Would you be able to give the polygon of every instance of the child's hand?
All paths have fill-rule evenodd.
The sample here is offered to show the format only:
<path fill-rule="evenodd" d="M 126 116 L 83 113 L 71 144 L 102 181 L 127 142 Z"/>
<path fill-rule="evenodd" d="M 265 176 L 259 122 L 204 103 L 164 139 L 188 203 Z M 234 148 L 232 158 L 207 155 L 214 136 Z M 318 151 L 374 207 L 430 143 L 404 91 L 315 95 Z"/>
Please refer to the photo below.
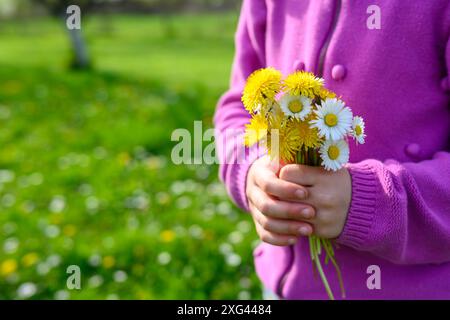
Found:
<path fill-rule="evenodd" d="M 311 222 L 314 228 L 314 234 L 323 238 L 335 238 L 339 236 L 344 228 L 351 200 L 352 187 L 351 186 L 351 178 L 347 169 L 343 168 L 336 172 L 327 171 L 320 167 L 313 167 L 301 165 L 291 164 L 283 167 L 280 171 L 279 178 L 287 182 L 292 182 L 306 187 L 308 191 L 308 195 L 307 199 L 301 202 L 312 205 L 315 209 L 316 213 L 315 217 Z"/>
<path fill-rule="evenodd" d="M 297 240 L 299 235 L 307 236 L 311 234 L 313 230 L 312 226 L 308 223 L 315 215 L 314 209 L 310 205 L 299 202 L 308 198 L 308 190 L 299 184 L 286 181 L 279 179 L 277 175 L 278 171 L 277 165 L 271 163 L 269 157 L 265 156 L 255 161 L 252 165 L 248 173 L 247 180 L 246 192 L 249 202 L 250 210 L 256 226 L 256 230 L 260 238 L 265 242 L 275 245 L 284 246 L 294 244 Z"/>

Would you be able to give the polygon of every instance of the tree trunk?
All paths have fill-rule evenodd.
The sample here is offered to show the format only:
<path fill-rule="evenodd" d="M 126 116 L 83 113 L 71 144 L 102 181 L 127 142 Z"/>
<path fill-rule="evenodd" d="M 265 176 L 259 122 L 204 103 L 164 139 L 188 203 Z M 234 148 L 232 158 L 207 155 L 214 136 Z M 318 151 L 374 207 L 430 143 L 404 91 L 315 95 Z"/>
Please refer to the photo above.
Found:
<path fill-rule="evenodd" d="M 71 43 L 73 51 L 73 58 L 71 65 L 74 69 L 87 69 L 91 67 L 91 63 L 86 44 L 82 34 L 82 29 L 71 29 L 73 30 L 67 29 Z M 66 27 L 66 23 L 64 18 L 64 26 Z"/>

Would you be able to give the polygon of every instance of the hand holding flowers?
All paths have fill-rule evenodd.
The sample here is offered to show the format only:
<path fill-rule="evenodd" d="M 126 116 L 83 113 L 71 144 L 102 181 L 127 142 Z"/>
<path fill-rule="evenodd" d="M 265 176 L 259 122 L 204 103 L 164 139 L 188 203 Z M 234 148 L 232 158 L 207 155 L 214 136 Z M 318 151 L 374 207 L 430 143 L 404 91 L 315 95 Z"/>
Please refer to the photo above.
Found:
<path fill-rule="evenodd" d="M 307 221 L 313 226 L 313 234 L 318 237 L 326 239 L 333 239 L 338 237 L 341 233 L 344 227 L 351 199 L 351 179 L 348 171 L 344 168 L 335 172 L 325 170 L 320 167 L 315 167 L 296 164 L 288 164 L 282 168 L 279 175 L 280 179 L 300 185 L 305 186 L 307 190 L 307 197 L 300 202 L 310 205 L 315 211 L 315 216 Z"/>
<path fill-rule="evenodd" d="M 246 191 L 249 202 L 250 211 L 254 220 L 259 237 L 264 241 L 273 245 L 283 246 L 295 244 L 300 236 L 308 236 L 312 234 L 327 239 L 336 238 L 342 231 L 345 223 L 351 196 L 351 182 L 350 177 L 346 169 L 335 172 L 326 171 L 321 168 L 294 164 L 289 164 L 278 170 L 276 163 L 271 162 L 269 157 L 265 156 L 255 161 L 251 167 L 248 174 Z"/>
<path fill-rule="evenodd" d="M 262 240 L 270 244 L 280 246 L 285 246 L 294 244 L 298 241 L 298 236 L 308 236 L 312 234 L 313 228 L 310 222 L 315 216 L 315 209 L 310 205 L 300 202 L 308 198 L 308 189 L 296 183 L 283 180 L 278 177 L 279 167 L 276 163 L 272 162 L 267 155 L 255 161 L 248 172 L 246 192 L 249 203 L 249 207 L 255 224 L 257 233 Z"/>

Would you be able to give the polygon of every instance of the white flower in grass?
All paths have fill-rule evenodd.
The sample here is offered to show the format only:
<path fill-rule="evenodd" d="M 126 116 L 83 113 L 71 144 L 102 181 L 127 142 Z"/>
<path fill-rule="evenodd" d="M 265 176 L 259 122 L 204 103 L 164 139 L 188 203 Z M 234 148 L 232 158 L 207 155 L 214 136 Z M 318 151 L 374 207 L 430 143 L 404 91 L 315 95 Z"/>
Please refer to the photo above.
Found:
<path fill-rule="evenodd" d="M 319 135 L 327 140 L 339 140 L 343 138 L 351 131 L 353 116 L 351 111 L 342 101 L 335 98 L 328 98 L 319 105 L 317 105 L 317 109 L 315 112 L 317 119 L 312 120 L 310 123 L 312 128 L 316 127 L 319 131 Z"/>
<path fill-rule="evenodd" d="M 356 141 L 356 142 L 360 144 L 364 144 L 366 135 L 365 134 L 365 124 L 363 118 L 359 117 L 360 116 L 356 116 L 353 118 L 352 131 L 352 135 Z"/>
<path fill-rule="evenodd" d="M 322 160 L 322 164 L 326 170 L 331 170 L 336 171 L 343 167 L 342 166 L 348 162 L 349 158 L 349 148 L 347 142 L 344 140 L 332 141 L 334 140 L 327 140 L 321 147 L 319 151 Z"/>
<path fill-rule="evenodd" d="M 21 284 L 17 290 L 17 295 L 19 299 L 26 299 L 31 297 L 36 294 L 37 290 L 37 286 L 34 283 L 28 282 Z"/>
<path fill-rule="evenodd" d="M 312 101 L 311 99 L 304 96 L 296 96 L 285 94 L 279 101 L 280 106 L 285 115 L 294 117 L 298 119 L 303 120 L 309 115 L 312 109 L 311 105 Z"/>

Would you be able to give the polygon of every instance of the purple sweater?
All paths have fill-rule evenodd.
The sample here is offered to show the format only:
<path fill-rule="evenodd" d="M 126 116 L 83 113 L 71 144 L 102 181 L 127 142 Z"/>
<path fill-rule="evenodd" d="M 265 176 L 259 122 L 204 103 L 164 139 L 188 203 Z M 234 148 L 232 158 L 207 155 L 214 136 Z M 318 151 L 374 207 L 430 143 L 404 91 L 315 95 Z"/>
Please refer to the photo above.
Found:
<path fill-rule="evenodd" d="M 302 68 L 322 76 L 328 88 L 336 92 L 358 114 L 365 118 L 367 135 L 366 144 L 351 149 L 349 169 L 352 179 L 352 199 L 345 228 L 336 241 L 339 248 L 335 251 L 342 270 L 348 299 L 417 299 L 450 298 L 450 155 L 449 151 L 450 123 L 450 0 L 421 1 L 387 0 L 368 1 L 332 0 L 244 0 L 236 37 L 236 51 L 230 89 L 221 98 L 214 118 L 219 142 L 227 129 L 237 129 L 240 134 L 235 135 L 235 143 L 218 144 L 220 163 L 220 175 L 236 204 L 247 211 L 248 205 L 245 193 L 246 177 L 249 167 L 261 154 L 255 149 L 247 150 L 248 156 L 244 162 L 232 163 L 236 154 L 232 146 L 241 143 L 243 127 L 250 119 L 240 100 L 245 80 L 253 70 L 271 65 L 286 74 Z M 314 276 L 306 237 L 302 238 L 294 247 L 278 247 L 261 243 L 254 252 L 256 269 L 265 286 L 287 299 L 328 299 L 319 277 Z M 381 29 L 367 28 L 368 7 L 375 2 L 381 10 Z M 368 269 L 372 265 L 380 266 L 382 288 L 370 290 L 367 285 Z M 336 297 L 340 297 L 338 284 L 332 265 L 324 267 Z"/>

